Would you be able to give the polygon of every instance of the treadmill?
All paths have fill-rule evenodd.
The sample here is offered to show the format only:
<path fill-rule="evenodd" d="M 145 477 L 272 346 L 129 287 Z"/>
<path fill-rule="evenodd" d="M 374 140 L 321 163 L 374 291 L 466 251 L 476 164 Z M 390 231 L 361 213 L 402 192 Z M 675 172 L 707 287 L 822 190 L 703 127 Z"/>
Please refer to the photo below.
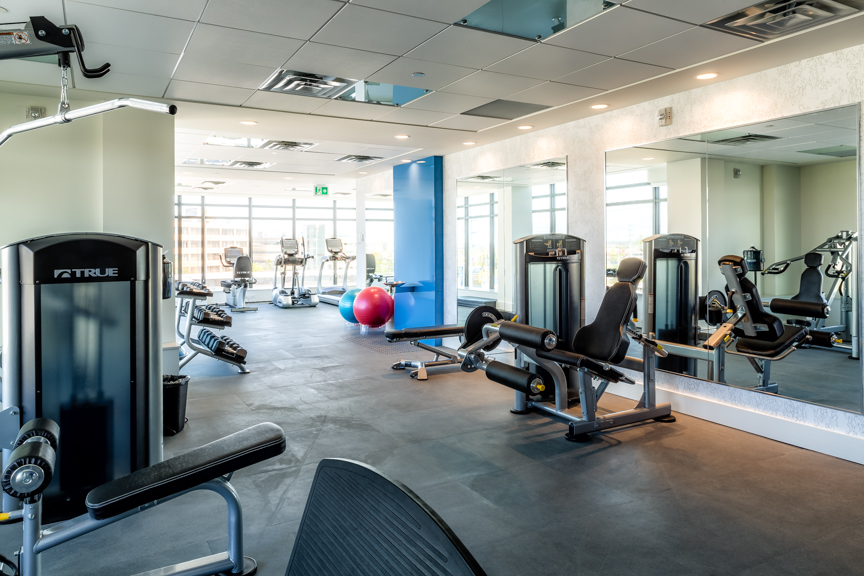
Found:
<path fill-rule="evenodd" d="M 320 266 L 316 293 L 320 302 L 338 306 L 341 298 L 348 291 L 347 282 L 348 270 L 351 262 L 355 260 L 357 256 L 349 256 L 345 254 L 342 240 L 338 238 L 329 238 L 324 240 L 328 254 L 327 258 L 323 258 Z M 341 288 L 336 286 L 325 288 L 322 287 L 323 270 L 327 262 L 332 262 L 335 276 L 339 261 L 345 262 L 345 269 Z"/>

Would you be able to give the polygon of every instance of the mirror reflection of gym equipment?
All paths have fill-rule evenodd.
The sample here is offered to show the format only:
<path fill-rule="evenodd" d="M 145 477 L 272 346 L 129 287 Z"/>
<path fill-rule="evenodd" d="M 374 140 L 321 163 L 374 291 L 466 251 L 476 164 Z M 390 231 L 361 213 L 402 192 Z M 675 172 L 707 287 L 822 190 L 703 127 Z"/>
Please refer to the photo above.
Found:
<path fill-rule="evenodd" d="M 316 293 L 320 302 L 338 306 L 341 298 L 348 289 L 348 275 L 350 263 L 356 260 L 356 256 L 350 256 L 344 253 L 344 248 L 342 240 L 338 238 L 327 238 L 325 241 L 328 256 L 322 259 L 319 271 Z M 333 262 L 334 279 L 336 276 L 339 262 L 344 262 L 344 269 L 341 287 L 334 286 L 325 288 L 321 285 L 325 266 L 329 262 Z"/>
<path fill-rule="evenodd" d="M 862 405 L 862 370 L 860 358 L 858 290 L 858 188 L 857 175 L 858 107 L 852 106 L 607 152 L 607 269 L 614 272 L 621 257 L 642 256 L 650 266 L 639 304 L 639 330 L 668 343 L 669 357 L 657 360 L 660 369 L 859 412 Z M 706 343 L 722 334 L 728 339 L 714 350 L 705 350 Z"/>

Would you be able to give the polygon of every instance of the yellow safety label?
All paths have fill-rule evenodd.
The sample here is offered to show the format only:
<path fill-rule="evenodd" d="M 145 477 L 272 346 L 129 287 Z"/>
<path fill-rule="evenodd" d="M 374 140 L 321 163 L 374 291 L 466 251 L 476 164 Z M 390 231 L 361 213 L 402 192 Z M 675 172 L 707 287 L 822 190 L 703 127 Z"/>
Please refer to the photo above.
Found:
<path fill-rule="evenodd" d="M 9 31 L 5 32 L 0 32 L 0 45 L 17 45 L 30 44 L 30 38 L 28 33 L 24 31 Z"/>

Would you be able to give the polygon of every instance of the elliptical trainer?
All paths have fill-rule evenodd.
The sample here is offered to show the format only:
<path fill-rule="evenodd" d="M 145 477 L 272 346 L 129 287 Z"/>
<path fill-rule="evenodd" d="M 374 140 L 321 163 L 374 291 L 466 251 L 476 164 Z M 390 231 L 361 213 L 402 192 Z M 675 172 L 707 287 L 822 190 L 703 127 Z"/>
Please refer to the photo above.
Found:
<path fill-rule="evenodd" d="M 274 305 L 281 308 L 304 307 L 316 307 L 319 303 L 318 296 L 305 287 L 305 269 L 307 261 L 315 257 L 305 253 L 305 242 L 302 238 L 300 243 L 294 238 L 281 238 L 280 242 L 281 250 L 280 256 L 276 259 L 274 269 L 274 288 L 272 292 L 272 300 Z M 289 264 L 292 268 L 292 280 L 290 290 L 285 288 L 287 271 Z M 297 267 L 301 268 L 303 274 L 298 274 Z M 277 276 L 282 278 L 277 282 Z"/>

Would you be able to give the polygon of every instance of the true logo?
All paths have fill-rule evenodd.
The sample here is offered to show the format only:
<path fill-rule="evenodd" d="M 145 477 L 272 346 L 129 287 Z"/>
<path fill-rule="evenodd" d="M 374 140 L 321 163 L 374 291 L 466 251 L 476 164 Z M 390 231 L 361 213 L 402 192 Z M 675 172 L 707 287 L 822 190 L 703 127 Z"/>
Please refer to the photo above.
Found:
<path fill-rule="evenodd" d="M 54 278 L 93 278 L 116 277 L 118 276 L 118 268 L 107 268 L 103 269 L 58 269 L 54 270 Z"/>

